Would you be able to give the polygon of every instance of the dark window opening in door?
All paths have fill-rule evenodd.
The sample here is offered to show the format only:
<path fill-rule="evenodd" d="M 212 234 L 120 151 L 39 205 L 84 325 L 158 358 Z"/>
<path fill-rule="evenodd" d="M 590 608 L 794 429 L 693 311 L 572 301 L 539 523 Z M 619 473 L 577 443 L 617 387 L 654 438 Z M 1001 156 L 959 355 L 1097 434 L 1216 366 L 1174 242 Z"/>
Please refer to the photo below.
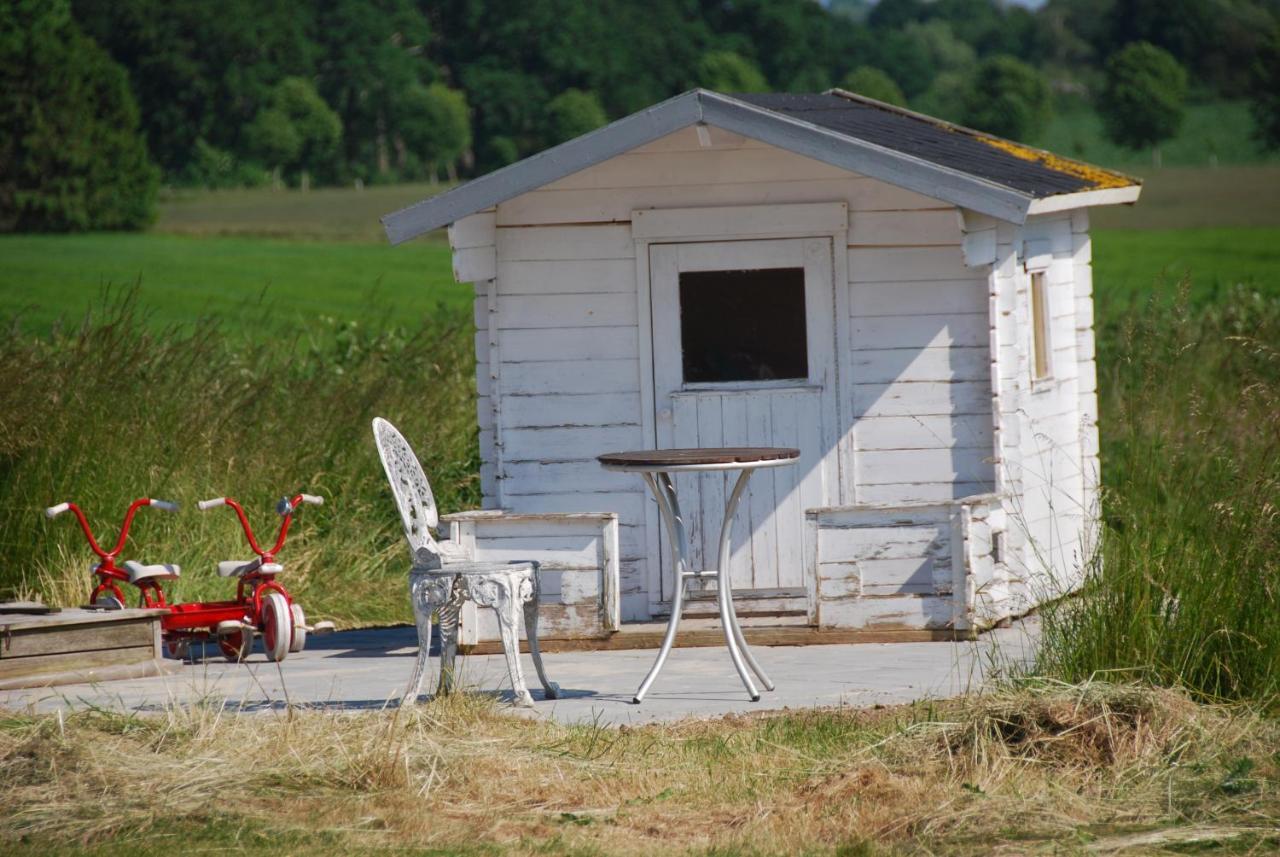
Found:
<path fill-rule="evenodd" d="M 683 381 L 687 383 L 808 379 L 804 268 L 781 268 L 752 270 L 680 272 L 679 279 Z"/>

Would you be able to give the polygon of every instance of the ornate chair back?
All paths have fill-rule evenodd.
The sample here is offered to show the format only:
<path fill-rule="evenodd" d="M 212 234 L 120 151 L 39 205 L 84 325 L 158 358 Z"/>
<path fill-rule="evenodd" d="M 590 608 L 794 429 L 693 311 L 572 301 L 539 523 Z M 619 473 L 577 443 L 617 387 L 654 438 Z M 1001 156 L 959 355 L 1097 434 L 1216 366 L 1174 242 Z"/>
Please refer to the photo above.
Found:
<path fill-rule="evenodd" d="M 441 549 L 432 534 L 439 524 L 437 507 L 427 478 L 415 453 L 403 435 L 388 421 L 379 417 L 374 419 L 372 425 L 379 456 L 393 493 L 401 519 L 405 537 L 409 545 L 415 565 L 436 567 L 440 565 Z"/>

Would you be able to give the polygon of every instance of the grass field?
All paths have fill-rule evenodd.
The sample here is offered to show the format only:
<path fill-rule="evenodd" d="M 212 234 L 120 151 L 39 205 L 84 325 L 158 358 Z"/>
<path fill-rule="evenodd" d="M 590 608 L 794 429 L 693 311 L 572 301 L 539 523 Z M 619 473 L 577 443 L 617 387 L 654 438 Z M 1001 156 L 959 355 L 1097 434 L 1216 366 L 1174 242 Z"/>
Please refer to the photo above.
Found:
<path fill-rule="evenodd" d="M 1192 104 L 1187 107 L 1179 134 L 1161 145 L 1162 163 L 1168 167 L 1204 168 L 1216 165 L 1245 165 L 1280 161 L 1280 153 L 1263 151 L 1253 136 L 1254 125 L 1246 102 L 1215 102 L 1207 104 Z M 1152 152 L 1127 150 L 1105 139 L 1101 121 L 1093 111 L 1084 109 L 1056 114 L 1035 145 L 1066 156 L 1109 167 L 1139 171 L 1151 168 Z"/>
<path fill-rule="evenodd" d="M 1128 686 L 1029 684 L 988 697 L 875 710 L 799 711 L 617 729 L 502 716 L 488 697 L 440 699 L 420 709 L 359 712 L 282 711 L 238 718 L 201 703 L 141 717 L 91 712 L 66 717 L 9 715 L 0 722 L 0 848 L 13 857 L 47 857 L 51 854 L 299 853 L 451 855 L 649 855 L 868 857 L 884 855 L 1266 854 L 1280 847 L 1280 725 L 1241 707 L 1198 706 L 1180 694 Z"/>

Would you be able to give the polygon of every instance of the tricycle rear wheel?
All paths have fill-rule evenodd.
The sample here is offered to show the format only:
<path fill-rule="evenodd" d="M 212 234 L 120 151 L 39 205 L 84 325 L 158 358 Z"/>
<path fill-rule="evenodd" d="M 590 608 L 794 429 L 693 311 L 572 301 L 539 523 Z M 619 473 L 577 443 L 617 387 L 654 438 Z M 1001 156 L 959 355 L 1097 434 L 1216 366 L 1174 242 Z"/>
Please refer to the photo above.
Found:
<path fill-rule="evenodd" d="M 225 658 L 230 662 L 235 663 L 244 661 L 252 651 L 253 634 L 242 630 L 219 635 L 218 640 L 219 647 Z"/>

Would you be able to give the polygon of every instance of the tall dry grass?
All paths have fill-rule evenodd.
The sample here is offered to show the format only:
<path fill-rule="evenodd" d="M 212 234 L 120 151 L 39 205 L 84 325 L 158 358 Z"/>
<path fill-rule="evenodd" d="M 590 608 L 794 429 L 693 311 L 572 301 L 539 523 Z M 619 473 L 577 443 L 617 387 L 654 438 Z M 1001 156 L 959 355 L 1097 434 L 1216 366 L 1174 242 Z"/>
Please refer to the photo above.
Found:
<path fill-rule="evenodd" d="M 1101 548 L 1082 595 L 1046 608 L 1039 670 L 1072 682 L 1105 675 L 1184 688 L 1205 700 L 1247 699 L 1280 706 L 1280 299 L 1241 289 L 1205 305 L 1188 304 L 1185 287 L 1178 299 L 1119 306 L 1100 305 L 1099 351 L 1104 523 Z"/>
<path fill-rule="evenodd" d="M 90 590 L 90 553 L 72 519 L 45 520 L 43 507 L 71 499 L 82 506 L 101 541 L 113 541 L 124 508 L 136 496 L 177 500 L 183 508 L 175 515 L 140 510 L 125 555 L 147 562 L 177 562 L 184 578 L 170 589 L 181 600 L 230 597 L 229 583 L 214 574 L 215 561 L 251 556 L 234 516 L 225 509 L 198 513 L 195 501 L 221 495 L 240 498 L 260 536 L 273 535 L 279 520 L 271 510 L 280 496 L 303 490 L 325 496 L 328 505 L 301 510 L 280 558 L 287 570 L 282 579 L 312 614 L 349 624 L 407 620 L 404 551 L 394 508 L 372 444 L 369 421 L 378 414 L 395 421 L 415 444 L 445 510 L 469 506 L 478 500 L 470 319 L 455 311 L 412 331 L 388 323 L 371 328 L 345 322 L 301 331 L 243 330 L 207 318 L 181 328 L 155 328 L 136 304 L 136 290 L 108 295 L 83 324 L 42 338 L 11 336 L 0 345 L 0 547 L 0 594 L 36 594 L 57 605 L 82 604 Z"/>
<path fill-rule="evenodd" d="M 1136 836 L 1158 844 L 1187 839 L 1245 845 L 1260 853 L 1280 845 L 1275 823 L 1280 811 L 1280 725 L 1242 708 L 1198 706 L 1181 693 L 1103 684 L 1074 687 L 1041 683 L 978 698 L 876 710 L 820 710 L 620 729 L 517 719 L 497 714 L 489 698 L 455 696 L 415 709 L 351 713 L 288 711 L 246 716 L 199 704 L 142 717 L 93 711 L 71 715 L 9 716 L 0 723 L 0 848 L 26 854 L 67 845 L 126 845 L 134 853 L 231 848 L 293 853 L 322 847 L 342 854 L 387 849 L 444 854 L 993 854 L 1130 852 Z"/>

